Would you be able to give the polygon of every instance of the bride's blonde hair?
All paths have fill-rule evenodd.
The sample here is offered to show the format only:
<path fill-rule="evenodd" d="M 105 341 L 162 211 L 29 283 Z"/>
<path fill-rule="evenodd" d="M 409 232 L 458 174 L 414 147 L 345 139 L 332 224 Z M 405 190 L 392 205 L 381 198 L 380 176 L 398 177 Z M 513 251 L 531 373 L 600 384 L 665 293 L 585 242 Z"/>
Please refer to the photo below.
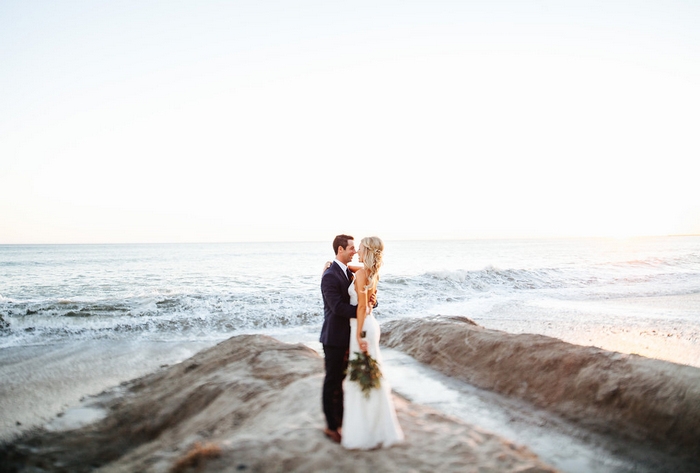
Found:
<path fill-rule="evenodd" d="M 367 272 L 367 285 L 365 288 L 366 291 L 376 289 L 379 278 L 378 271 L 382 265 L 384 244 L 379 237 L 374 236 L 372 237 L 366 237 L 361 240 L 361 245 L 364 249 L 364 266 Z"/>

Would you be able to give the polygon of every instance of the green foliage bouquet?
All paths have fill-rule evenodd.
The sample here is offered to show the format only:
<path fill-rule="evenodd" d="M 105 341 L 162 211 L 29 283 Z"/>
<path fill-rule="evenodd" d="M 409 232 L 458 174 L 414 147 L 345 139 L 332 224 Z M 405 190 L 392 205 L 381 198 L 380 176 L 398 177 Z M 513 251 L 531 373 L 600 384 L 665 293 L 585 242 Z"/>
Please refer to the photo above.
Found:
<path fill-rule="evenodd" d="M 382 375 L 377 361 L 368 354 L 361 352 L 355 352 L 356 357 L 349 362 L 350 372 L 350 380 L 358 382 L 366 398 L 368 399 L 371 389 L 380 387 L 380 379 Z"/>

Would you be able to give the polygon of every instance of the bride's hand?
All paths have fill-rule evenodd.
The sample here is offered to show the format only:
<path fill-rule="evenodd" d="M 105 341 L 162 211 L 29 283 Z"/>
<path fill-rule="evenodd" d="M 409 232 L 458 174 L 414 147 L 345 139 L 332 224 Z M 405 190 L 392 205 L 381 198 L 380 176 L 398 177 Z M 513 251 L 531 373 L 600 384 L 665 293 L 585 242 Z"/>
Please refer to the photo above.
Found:
<path fill-rule="evenodd" d="M 368 353 L 368 343 L 366 340 L 362 339 L 358 339 L 358 345 L 362 352 L 367 353 Z"/>
<path fill-rule="evenodd" d="M 324 265 L 323 271 L 321 272 L 325 272 L 332 264 L 332 261 L 327 261 Z"/>

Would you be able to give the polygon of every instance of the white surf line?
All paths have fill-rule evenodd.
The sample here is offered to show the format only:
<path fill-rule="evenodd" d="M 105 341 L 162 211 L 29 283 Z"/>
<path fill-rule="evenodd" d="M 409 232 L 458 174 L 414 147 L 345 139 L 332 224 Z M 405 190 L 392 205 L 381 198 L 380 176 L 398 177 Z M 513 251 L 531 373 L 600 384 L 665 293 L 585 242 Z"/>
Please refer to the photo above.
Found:
<path fill-rule="evenodd" d="M 596 440 L 604 442 L 595 435 L 572 426 L 559 418 L 521 402 L 513 401 L 495 393 L 483 390 L 444 375 L 418 362 L 401 351 L 382 347 L 385 375 L 394 391 L 413 402 L 431 407 L 439 411 L 530 449 L 545 462 L 564 472 L 570 473 L 647 472 L 657 471 L 658 465 L 644 464 L 616 454 L 596 444 Z"/>

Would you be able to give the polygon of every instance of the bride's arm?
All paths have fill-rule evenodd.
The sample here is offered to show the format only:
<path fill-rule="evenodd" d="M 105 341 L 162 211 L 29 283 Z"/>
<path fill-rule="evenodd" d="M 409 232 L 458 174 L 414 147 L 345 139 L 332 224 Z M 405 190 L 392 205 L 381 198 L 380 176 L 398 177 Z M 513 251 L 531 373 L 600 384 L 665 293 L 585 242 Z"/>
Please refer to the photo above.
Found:
<path fill-rule="evenodd" d="M 374 291 L 370 296 L 369 300 L 369 304 L 375 309 L 378 305 L 376 298 L 376 294 Z M 348 264 L 348 268 L 354 273 L 356 273 L 365 266 L 362 265 L 352 265 Z M 357 289 L 358 297 L 360 293 L 360 290 L 356 288 Z"/>
<path fill-rule="evenodd" d="M 356 337 L 360 348 L 363 352 L 367 352 L 367 342 L 361 337 L 366 316 L 368 300 L 367 297 L 367 291 L 365 287 L 367 284 L 366 272 L 362 269 L 355 273 L 355 288 L 358 295 L 357 316 L 357 326 Z"/>

